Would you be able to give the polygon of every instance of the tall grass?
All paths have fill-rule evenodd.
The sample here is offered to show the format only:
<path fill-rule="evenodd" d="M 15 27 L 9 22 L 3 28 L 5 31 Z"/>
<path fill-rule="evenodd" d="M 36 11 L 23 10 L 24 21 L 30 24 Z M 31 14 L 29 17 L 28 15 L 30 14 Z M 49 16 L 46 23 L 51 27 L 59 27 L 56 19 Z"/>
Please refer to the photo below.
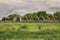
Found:
<path fill-rule="evenodd" d="M 19 23 L 21 22 L 11 23 L 13 22 L 7 23 L 3 22 L 1 23 L 0 24 L 0 40 L 13 40 L 11 39 L 16 40 L 60 40 L 60 23 Z M 34 30 L 35 30 L 35 31 L 31 31 Z M 33 30 L 33 28 L 34 28 L 34 29 Z M 29 32 L 29 30 L 30 30 L 30 31 Z M 36 30 L 37 30 L 38 31 L 36 31 Z"/>

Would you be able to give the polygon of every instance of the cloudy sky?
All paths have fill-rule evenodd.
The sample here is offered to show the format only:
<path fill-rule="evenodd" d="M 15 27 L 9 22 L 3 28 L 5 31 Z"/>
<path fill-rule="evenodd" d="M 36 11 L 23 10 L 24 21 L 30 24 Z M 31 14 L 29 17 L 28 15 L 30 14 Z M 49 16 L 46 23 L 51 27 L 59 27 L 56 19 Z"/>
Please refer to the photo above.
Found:
<path fill-rule="evenodd" d="M 1 18 L 10 14 L 17 13 L 21 15 L 22 15 L 29 12 L 40 11 L 40 10 L 43 11 L 41 10 L 45 11 L 49 12 L 49 13 L 57 11 L 60 11 L 60 0 L 0 0 L 0 18 Z"/>

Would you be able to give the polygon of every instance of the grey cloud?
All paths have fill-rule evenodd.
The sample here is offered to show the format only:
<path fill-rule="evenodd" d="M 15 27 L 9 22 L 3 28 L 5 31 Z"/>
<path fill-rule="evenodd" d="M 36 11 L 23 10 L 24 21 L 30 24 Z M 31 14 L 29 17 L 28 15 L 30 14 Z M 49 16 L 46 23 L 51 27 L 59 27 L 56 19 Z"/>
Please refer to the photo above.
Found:
<path fill-rule="evenodd" d="M 18 12 L 18 14 L 24 14 L 28 12 L 34 12 L 34 11 L 44 10 L 44 11 L 48 11 L 48 12 L 54 12 L 54 11 L 60 10 L 60 1 L 59 0 L 5 0 L 5 1 L 4 0 L 0 0 L 0 18 L 9 14 L 11 14 L 14 13 L 16 11 Z M 20 10 L 18 11 L 18 10 Z M 22 11 L 21 11 L 22 10 Z M 19 12 L 20 11 L 20 12 Z"/>
<path fill-rule="evenodd" d="M 48 9 L 50 10 L 60 10 L 60 7 L 52 7 L 50 8 Z"/>

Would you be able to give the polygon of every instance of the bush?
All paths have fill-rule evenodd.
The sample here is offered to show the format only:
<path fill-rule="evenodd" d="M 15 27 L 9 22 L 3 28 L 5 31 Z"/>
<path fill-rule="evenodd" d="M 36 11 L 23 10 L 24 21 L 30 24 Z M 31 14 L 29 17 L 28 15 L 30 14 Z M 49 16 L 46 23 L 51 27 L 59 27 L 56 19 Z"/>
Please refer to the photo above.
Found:
<path fill-rule="evenodd" d="M 38 29 L 41 29 L 41 25 L 38 25 Z"/>
<path fill-rule="evenodd" d="M 27 25 L 22 25 L 21 28 L 23 29 L 27 29 Z"/>

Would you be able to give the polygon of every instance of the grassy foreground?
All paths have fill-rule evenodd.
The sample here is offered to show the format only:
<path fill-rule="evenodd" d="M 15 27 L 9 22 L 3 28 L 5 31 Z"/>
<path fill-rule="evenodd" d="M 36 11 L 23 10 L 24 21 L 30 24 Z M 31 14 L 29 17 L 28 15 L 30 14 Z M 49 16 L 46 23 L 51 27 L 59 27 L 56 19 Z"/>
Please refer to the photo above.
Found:
<path fill-rule="evenodd" d="M 0 40 L 60 40 L 60 23 L 27 23 L 13 22 L 8 22 L 10 23 L 6 22 L 1 22 L 0 25 Z"/>

